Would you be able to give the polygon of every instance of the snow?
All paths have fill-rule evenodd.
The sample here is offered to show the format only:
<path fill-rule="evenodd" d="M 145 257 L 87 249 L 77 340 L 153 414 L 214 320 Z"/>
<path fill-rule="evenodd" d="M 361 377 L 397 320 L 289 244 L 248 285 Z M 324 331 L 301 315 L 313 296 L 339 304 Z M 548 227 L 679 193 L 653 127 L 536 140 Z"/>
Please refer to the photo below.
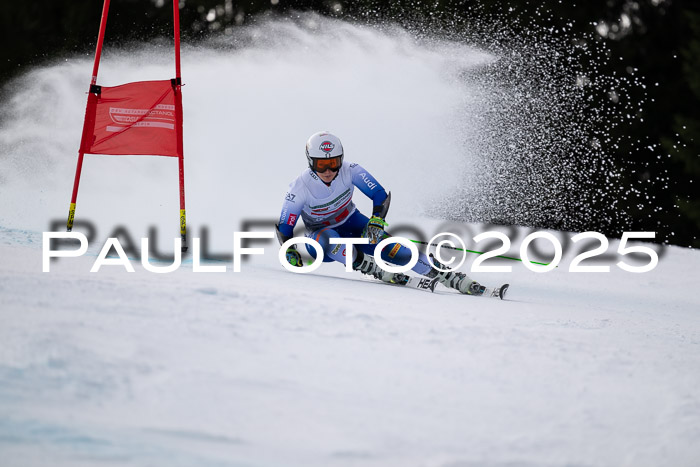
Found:
<path fill-rule="evenodd" d="M 440 288 L 435 294 L 376 283 L 343 271 L 341 265 L 326 265 L 311 276 L 289 273 L 257 259 L 244 264 L 241 273 L 195 273 L 187 262 L 172 274 L 149 274 L 134 260 L 135 274 L 119 266 L 105 266 L 97 273 L 89 273 L 96 254 L 55 261 L 49 273 L 42 273 L 39 235 L 16 233 L 2 244 L 0 356 L 0 450 L 11 465 L 376 465 L 694 465 L 698 457 L 697 439 L 700 431 L 698 298 L 692 293 L 698 253 L 670 247 L 654 271 L 637 275 L 614 269 L 610 274 L 576 274 L 561 270 L 538 275 L 517 264 L 506 279 L 513 285 L 507 301 L 468 297 Z M 480 278 L 494 283 L 498 274 L 482 274 Z"/>
<path fill-rule="evenodd" d="M 27 86 L 7 102 L 18 118 L 1 129 L 3 179 L 0 231 L 0 465 L 15 466 L 216 466 L 523 466 L 698 465 L 700 451 L 700 300 L 695 292 L 700 256 L 696 250 L 656 246 L 661 260 L 653 271 L 636 275 L 617 268 L 619 242 L 611 239 L 608 256 L 597 263 L 611 265 L 610 273 L 571 273 L 567 268 L 578 251 L 563 241 L 573 234 L 553 232 L 567 246 L 559 269 L 538 274 L 513 261 L 511 273 L 471 273 L 472 256 L 461 269 L 486 284 L 511 283 L 507 300 L 467 297 L 440 287 L 434 294 L 382 284 L 331 263 L 308 275 L 289 273 L 279 265 L 274 242 L 258 244 L 266 252 L 243 263 L 242 272 L 233 273 L 231 260 L 207 262 L 228 267 L 226 273 L 195 273 L 189 257 L 171 274 L 148 273 L 133 256 L 134 274 L 117 265 L 89 273 L 107 236 L 123 224 L 136 240 L 153 224 L 163 251 L 177 233 L 176 160 L 161 158 L 87 156 L 75 220 L 90 220 L 98 230 L 86 255 L 52 261 L 50 272 L 42 272 L 42 234 L 51 222 L 67 213 L 90 63 L 80 62 L 39 68 L 24 78 Z M 451 106 L 428 105 L 432 96 L 448 101 L 465 91 L 440 73 L 452 57 L 419 50 L 398 58 L 389 37 L 379 36 L 369 53 L 367 41 L 345 41 L 342 57 L 355 66 L 360 95 L 336 94 L 340 111 L 319 116 L 259 77 L 295 72 L 302 102 L 330 81 L 299 69 L 293 55 L 276 64 L 273 50 L 252 48 L 239 51 L 187 50 L 183 57 L 184 88 L 187 194 L 191 238 L 209 227 L 213 252 L 232 255 L 232 237 L 244 220 L 276 218 L 287 184 L 304 165 L 302 145 L 308 135 L 322 128 L 334 129 L 343 139 L 349 159 L 362 163 L 394 193 L 390 225 L 412 224 L 430 236 L 446 228 L 440 220 L 414 215 L 413 206 L 425 207 L 458 180 L 400 164 L 385 143 L 398 140 L 401 152 L 419 160 L 430 140 L 437 160 L 446 165 L 459 154 L 452 131 L 442 124 L 453 116 Z M 381 97 L 363 79 L 377 78 L 375 65 L 389 61 L 407 73 L 406 86 L 421 90 L 416 103 L 431 109 L 431 124 L 418 133 L 424 107 L 406 108 L 406 89 L 383 88 Z M 129 81 L 155 67 L 167 75 L 171 65 L 152 61 L 152 51 L 106 57 L 101 74 Z M 50 117 L 22 93 L 49 94 L 59 103 Z M 230 80 L 242 80 L 231 89 L 247 89 L 243 103 L 207 82 L 207 78 L 222 86 Z M 369 100 L 382 97 L 382 128 L 364 113 Z M 449 226 L 449 231 L 478 233 L 493 228 L 475 223 Z M 529 229 L 507 228 L 513 243 L 512 257 Z M 417 170 L 427 172 L 419 191 L 406 182 Z M 462 67 L 483 58 L 461 49 Z M 256 106 L 255 95 L 270 109 L 250 114 Z M 251 123 L 240 133 L 238 123 Z"/>

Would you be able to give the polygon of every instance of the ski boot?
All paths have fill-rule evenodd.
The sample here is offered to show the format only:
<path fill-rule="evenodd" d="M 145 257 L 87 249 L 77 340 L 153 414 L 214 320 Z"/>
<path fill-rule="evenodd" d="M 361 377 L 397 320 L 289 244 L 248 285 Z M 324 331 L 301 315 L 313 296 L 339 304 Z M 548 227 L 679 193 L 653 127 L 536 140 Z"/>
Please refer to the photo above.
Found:
<path fill-rule="evenodd" d="M 399 273 L 393 273 L 385 271 L 377 265 L 373 257 L 366 255 L 357 249 L 357 256 L 353 263 L 353 269 L 359 271 L 364 274 L 372 276 L 384 282 L 401 285 L 405 285 L 409 281 L 409 276 Z"/>
<path fill-rule="evenodd" d="M 464 294 L 479 296 L 484 294 L 486 287 L 483 286 L 469 278 L 466 274 L 456 271 L 452 271 L 444 272 L 439 270 L 434 267 L 428 274 L 427 277 L 432 278 L 437 277 L 439 282 L 447 287 L 455 289 Z M 448 269 L 443 265 L 430 253 L 430 257 L 434 265 L 442 269 Z"/>

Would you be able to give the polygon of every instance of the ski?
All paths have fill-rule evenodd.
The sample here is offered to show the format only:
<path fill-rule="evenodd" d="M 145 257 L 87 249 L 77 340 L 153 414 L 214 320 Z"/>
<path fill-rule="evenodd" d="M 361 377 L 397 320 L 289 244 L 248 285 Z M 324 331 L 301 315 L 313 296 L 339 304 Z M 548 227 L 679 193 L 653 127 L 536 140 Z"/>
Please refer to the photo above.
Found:
<path fill-rule="evenodd" d="M 467 276 L 461 273 L 449 273 L 443 278 L 438 274 L 432 278 L 421 276 L 414 276 L 401 273 L 393 273 L 381 270 L 374 262 L 372 257 L 363 258 L 359 266 L 354 268 L 365 274 L 371 276 L 386 284 L 394 285 L 433 292 L 438 283 L 442 283 L 445 287 L 459 290 L 462 294 L 461 287 L 455 286 L 455 281 L 459 281 L 458 284 L 464 280 L 468 280 Z M 465 293 L 466 295 L 496 297 L 503 299 L 510 284 L 504 284 L 499 287 L 492 288 L 481 285 L 472 281 L 468 289 L 470 293 Z"/>
<path fill-rule="evenodd" d="M 406 287 L 433 292 L 438 281 L 437 278 L 432 278 L 409 276 L 404 276 L 408 278 L 404 284 Z"/>
<path fill-rule="evenodd" d="M 478 297 L 486 297 L 504 299 L 510 284 L 504 284 L 498 287 L 489 287 L 481 286 L 480 293 L 466 294 L 463 295 L 466 295 Z M 446 287 L 450 290 L 455 290 L 448 287 Z"/>
<path fill-rule="evenodd" d="M 438 282 L 437 278 L 416 277 L 398 273 L 400 274 L 395 274 L 391 280 L 383 280 L 375 276 L 375 279 L 378 279 L 378 282 L 386 284 L 434 292 L 435 287 Z"/>
<path fill-rule="evenodd" d="M 381 284 L 403 288 L 404 287 L 430 292 L 434 292 L 436 285 L 438 282 L 437 278 L 429 278 L 418 276 L 411 276 L 404 274 L 397 274 L 391 281 L 387 280 L 383 280 L 374 276 L 361 279 L 363 281 L 374 284 Z"/>
<path fill-rule="evenodd" d="M 410 288 L 434 292 L 436 287 L 439 282 L 437 278 L 429 278 L 417 276 L 410 276 L 403 274 L 398 274 L 391 282 L 379 280 L 379 282 L 392 285 L 403 286 Z M 504 284 L 498 287 L 483 287 L 481 294 L 464 294 L 479 297 L 487 297 L 504 299 L 509 287 L 509 284 Z"/>
<path fill-rule="evenodd" d="M 490 288 L 486 287 L 483 294 L 480 295 L 482 296 L 496 298 L 503 300 L 506 294 L 510 284 L 504 284 L 499 287 Z"/>

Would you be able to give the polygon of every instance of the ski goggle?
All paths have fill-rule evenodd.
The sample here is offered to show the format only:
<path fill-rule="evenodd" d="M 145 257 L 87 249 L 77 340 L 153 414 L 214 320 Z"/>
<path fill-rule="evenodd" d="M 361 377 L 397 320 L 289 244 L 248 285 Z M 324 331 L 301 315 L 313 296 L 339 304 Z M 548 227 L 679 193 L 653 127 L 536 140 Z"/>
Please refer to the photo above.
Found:
<path fill-rule="evenodd" d="M 342 156 L 343 155 L 325 159 L 312 159 L 312 170 L 322 173 L 329 169 L 334 172 L 338 172 L 342 165 Z"/>

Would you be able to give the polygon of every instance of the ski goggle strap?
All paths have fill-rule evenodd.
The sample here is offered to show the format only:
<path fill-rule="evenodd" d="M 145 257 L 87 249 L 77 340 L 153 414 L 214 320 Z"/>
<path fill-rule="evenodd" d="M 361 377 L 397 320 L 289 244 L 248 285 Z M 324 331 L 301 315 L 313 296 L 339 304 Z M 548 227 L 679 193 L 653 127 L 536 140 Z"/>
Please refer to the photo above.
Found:
<path fill-rule="evenodd" d="M 312 170 L 319 172 L 324 172 L 329 169 L 336 173 L 342 166 L 342 156 L 343 155 L 325 159 L 312 159 Z"/>

